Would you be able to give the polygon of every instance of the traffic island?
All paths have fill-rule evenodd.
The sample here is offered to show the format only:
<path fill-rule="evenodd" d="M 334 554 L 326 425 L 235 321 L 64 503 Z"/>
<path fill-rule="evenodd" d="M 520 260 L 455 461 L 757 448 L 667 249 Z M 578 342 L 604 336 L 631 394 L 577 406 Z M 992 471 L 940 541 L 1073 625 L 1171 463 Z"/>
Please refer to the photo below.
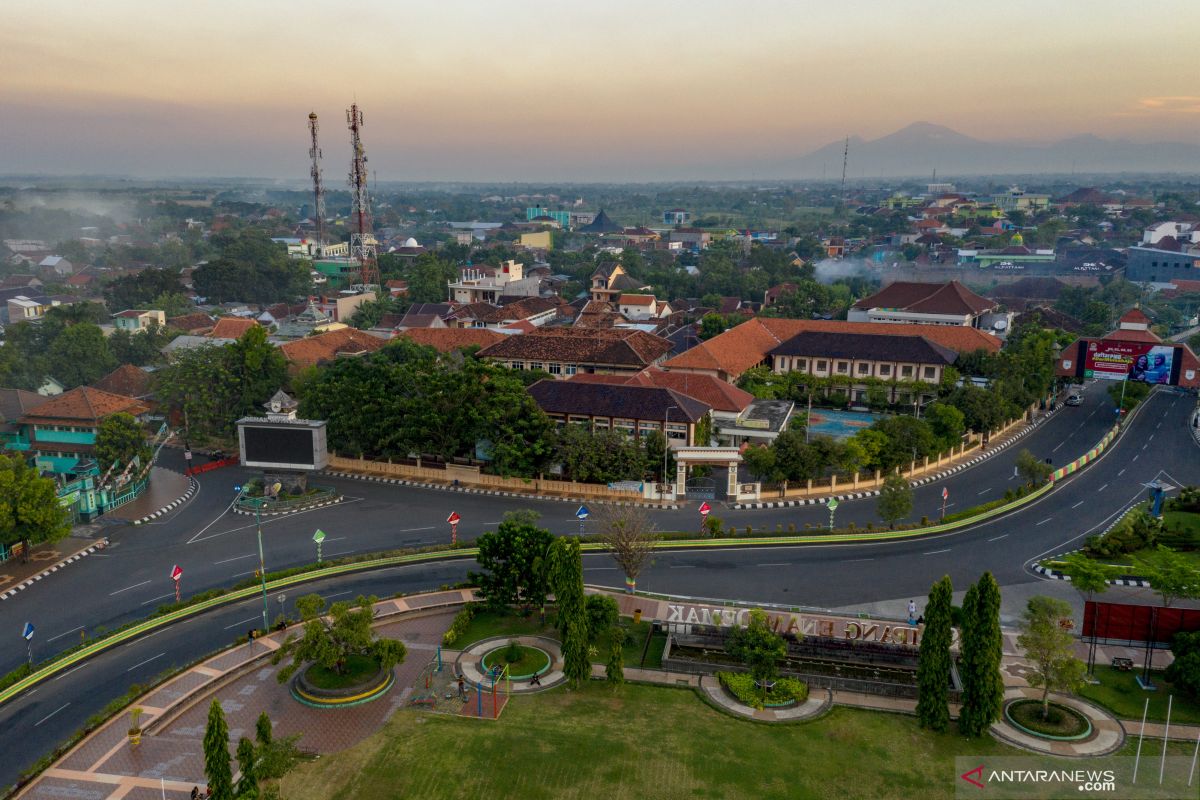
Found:
<path fill-rule="evenodd" d="M 1078 697 L 1052 694 L 1051 706 L 1059 713 L 1054 722 L 1041 721 L 1041 690 L 1025 686 L 1009 686 L 1005 692 L 1005 703 L 1002 718 L 991 726 L 990 731 L 995 738 L 1025 750 L 1048 755 L 1076 757 L 1093 757 L 1111 754 L 1121 748 L 1125 741 L 1125 732 L 1119 721 L 1103 709 Z"/>
<path fill-rule="evenodd" d="M 1087 717 L 1074 709 L 1056 702 L 1045 704 L 1035 699 L 1019 699 L 1007 703 L 1004 708 L 1004 719 L 1025 734 L 1054 741 L 1084 741 L 1091 737 L 1094 729 Z"/>
<path fill-rule="evenodd" d="M 563 683 L 561 646 L 556 640 L 540 636 L 493 637 L 478 641 L 462 652 L 456 664 L 456 674 L 462 676 L 465 681 L 489 693 L 494 682 L 497 689 L 506 693 L 521 694 L 547 689 Z M 520 650 L 521 660 L 506 664 L 505 653 L 514 642 Z M 506 681 L 501 677 L 505 674 L 505 665 L 509 670 Z M 538 663 L 542 657 L 546 661 Z M 537 682 L 532 681 L 536 674 Z"/>
<path fill-rule="evenodd" d="M 529 681 L 548 672 L 551 666 L 551 657 L 546 651 L 538 647 L 521 644 L 512 639 L 507 645 L 493 649 L 484 654 L 480 662 L 481 671 L 485 674 L 498 674 L 507 668 L 509 678 L 514 681 Z"/>
<path fill-rule="evenodd" d="M 290 691 L 293 698 L 309 707 L 329 709 L 352 707 L 376 700 L 388 692 L 395 683 L 394 670 L 383 670 L 375 659 L 362 656 L 352 656 L 347 661 L 345 672 L 337 673 L 318 664 L 310 664 L 293 678 Z"/>

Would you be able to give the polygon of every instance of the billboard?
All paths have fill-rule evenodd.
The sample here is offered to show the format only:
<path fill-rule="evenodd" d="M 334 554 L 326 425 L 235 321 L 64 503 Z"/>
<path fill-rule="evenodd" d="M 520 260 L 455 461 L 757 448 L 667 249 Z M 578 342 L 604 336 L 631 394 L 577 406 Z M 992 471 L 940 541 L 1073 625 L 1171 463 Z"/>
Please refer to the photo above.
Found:
<path fill-rule="evenodd" d="M 273 422 L 256 418 L 239 420 L 238 424 L 242 465 L 251 467 L 292 470 L 319 470 L 328 465 L 324 422 Z"/>
<path fill-rule="evenodd" d="M 1180 359 L 1177 346 L 1143 342 L 1137 342 L 1104 339 L 1085 342 L 1082 377 L 1112 380 L 1128 380 L 1151 384 L 1177 384 Z"/>

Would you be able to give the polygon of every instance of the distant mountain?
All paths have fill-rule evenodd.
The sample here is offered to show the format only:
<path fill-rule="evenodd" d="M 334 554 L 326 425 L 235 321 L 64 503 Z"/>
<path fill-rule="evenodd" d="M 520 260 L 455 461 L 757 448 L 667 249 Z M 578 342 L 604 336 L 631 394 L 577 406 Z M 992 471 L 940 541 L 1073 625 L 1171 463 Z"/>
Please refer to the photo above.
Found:
<path fill-rule="evenodd" d="M 1193 174 L 1200 171 L 1200 145 L 1176 142 L 1146 143 L 1104 139 L 1090 134 L 1078 136 L 1043 145 L 984 141 L 967 136 L 944 126 L 923 122 L 916 122 L 896 132 L 874 140 L 865 140 L 856 136 L 850 138 L 847 176 L 852 179 L 864 177 L 902 177 L 931 175 L 935 169 L 940 176 L 984 174 L 1046 173 L 1180 172 Z M 840 178 L 845 141 L 835 141 L 791 162 L 785 169 L 799 177 Z"/>

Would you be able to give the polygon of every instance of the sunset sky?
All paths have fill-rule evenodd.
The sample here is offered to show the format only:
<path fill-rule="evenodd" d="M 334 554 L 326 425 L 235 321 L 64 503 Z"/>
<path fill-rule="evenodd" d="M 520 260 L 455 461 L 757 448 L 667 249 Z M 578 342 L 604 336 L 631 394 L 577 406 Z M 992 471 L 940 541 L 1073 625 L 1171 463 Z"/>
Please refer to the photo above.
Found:
<path fill-rule="evenodd" d="M 879 0 L 725 2 L 661 0 L 539 3 L 504 0 L 328 3 L 212 0 L 202 3 L 44 1 L 8 3 L 0 16 L 0 173 L 96 173 L 147 176 L 254 176 L 304 179 L 307 175 L 306 115 L 313 109 L 321 116 L 326 175 L 338 183 L 349 157 L 344 111 L 356 97 L 365 114 L 365 146 L 380 180 L 638 180 L 748 177 L 755 164 L 776 164 L 852 133 L 874 139 L 920 119 L 936 122 L 980 139 L 1046 141 L 1084 133 L 1146 141 L 1200 142 L 1200 2 L 1161 0 L 1145 8 L 1125 0 L 1010 0 L 1004 3 Z"/>

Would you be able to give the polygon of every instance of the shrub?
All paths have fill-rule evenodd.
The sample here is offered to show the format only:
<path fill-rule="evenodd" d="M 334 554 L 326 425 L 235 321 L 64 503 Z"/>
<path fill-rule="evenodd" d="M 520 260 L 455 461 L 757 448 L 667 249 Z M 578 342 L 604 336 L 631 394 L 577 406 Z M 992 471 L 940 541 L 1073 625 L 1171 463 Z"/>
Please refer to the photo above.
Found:
<path fill-rule="evenodd" d="M 742 703 L 760 710 L 767 704 L 783 704 L 792 701 L 801 703 L 807 700 L 809 690 L 807 684 L 795 678 L 778 678 L 769 692 L 764 692 L 756 685 L 753 676 L 747 673 L 718 672 L 717 676 L 721 684 Z"/>
<path fill-rule="evenodd" d="M 445 633 L 443 637 L 443 645 L 448 646 L 452 646 L 457 639 L 463 634 L 478 610 L 478 603 L 467 603 L 456 615 L 449 628 Z"/>
<path fill-rule="evenodd" d="M 1175 634 L 1171 648 L 1175 661 L 1166 669 L 1166 677 L 1182 691 L 1194 699 L 1200 700 L 1200 631 L 1188 633 L 1184 632 Z"/>
<path fill-rule="evenodd" d="M 1104 558 L 1110 558 L 1151 547 L 1157 543 L 1162 529 L 1162 522 L 1153 518 L 1144 511 L 1140 510 L 1126 516 L 1113 529 L 1103 536 L 1089 540 L 1087 546 L 1088 552 L 1092 555 Z"/>
<path fill-rule="evenodd" d="M 617 625 L 619 618 L 619 610 L 616 601 L 612 598 L 605 595 L 589 595 L 585 602 L 585 611 L 587 620 L 588 640 L 593 643 L 604 633 Z"/>

